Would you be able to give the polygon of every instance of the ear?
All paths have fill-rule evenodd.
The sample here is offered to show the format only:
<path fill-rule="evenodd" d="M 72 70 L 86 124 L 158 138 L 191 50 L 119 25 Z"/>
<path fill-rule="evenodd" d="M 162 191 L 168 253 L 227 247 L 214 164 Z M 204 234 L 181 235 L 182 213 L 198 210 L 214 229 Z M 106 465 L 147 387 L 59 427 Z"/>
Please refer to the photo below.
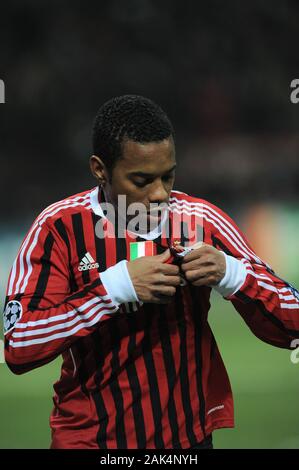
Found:
<path fill-rule="evenodd" d="M 104 186 L 108 180 L 108 174 L 107 169 L 101 158 L 95 155 L 92 155 L 89 160 L 90 166 L 91 171 L 94 177 L 98 180 L 99 184 L 99 185 Z"/>

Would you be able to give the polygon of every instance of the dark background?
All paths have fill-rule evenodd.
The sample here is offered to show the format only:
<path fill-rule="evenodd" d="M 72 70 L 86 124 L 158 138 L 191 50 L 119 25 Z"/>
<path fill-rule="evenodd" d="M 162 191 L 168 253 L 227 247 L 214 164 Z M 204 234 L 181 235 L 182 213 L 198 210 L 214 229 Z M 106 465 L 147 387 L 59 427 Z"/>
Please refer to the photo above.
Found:
<path fill-rule="evenodd" d="M 256 251 L 281 275 L 299 287 L 298 255 L 299 211 L 299 139 L 298 130 L 299 106 L 290 102 L 290 82 L 299 76 L 298 59 L 299 8 L 298 1 L 282 0 L 221 1 L 137 0 L 84 1 L 30 0 L 24 2 L 11 0 L 0 5 L 0 79 L 5 81 L 6 103 L 0 105 L 1 210 L 0 227 L 0 294 L 3 301 L 9 271 L 21 242 L 35 217 L 49 204 L 96 185 L 89 171 L 88 159 L 91 153 L 91 130 L 94 117 L 102 103 L 114 96 L 130 93 L 146 95 L 162 106 L 172 120 L 176 133 L 178 168 L 175 188 L 209 200 L 230 214 L 244 230 Z M 214 295 L 209 319 L 230 377 L 234 394 L 237 428 L 214 432 L 215 448 L 299 448 L 299 366 L 290 362 L 290 351 L 271 347 L 253 336 L 229 303 Z M 52 383 L 59 377 L 60 359 L 22 376 L 14 376 L 4 364 L 0 341 L 0 448 L 48 448 L 50 441 L 48 418 L 51 408 Z"/>
<path fill-rule="evenodd" d="M 163 1 L 147 0 L 67 2 L 34 0 L 23 2 L 12 0 L 1 5 L 0 30 L 1 64 L 0 75 L 6 85 L 6 104 L 0 108 L 1 199 L 5 198 L 3 216 L 7 219 L 23 216 L 30 218 L 48 204 L 66 196 L 92 187 L 94 183 L 89 174 L 88 159 L 91 152 L 91 131 L 93 119 L 100 105 L 113 96 L 128 93 L 142 94 L 158 102 L 170 116 L 176 130 L 178 159 L 180 163 L 176 187 L 223 205 L 232 204 L 241 196 L 244 202 L 262 198 L 295 199 L 299 193 L 298 136 L 298 108 L 290 102 L 290 83 L 298 72 L 298 54 L 296 50 L 298 39 L 299 8 L 297 1 L 220 1 L 200 2 L 169 0 Z"/>

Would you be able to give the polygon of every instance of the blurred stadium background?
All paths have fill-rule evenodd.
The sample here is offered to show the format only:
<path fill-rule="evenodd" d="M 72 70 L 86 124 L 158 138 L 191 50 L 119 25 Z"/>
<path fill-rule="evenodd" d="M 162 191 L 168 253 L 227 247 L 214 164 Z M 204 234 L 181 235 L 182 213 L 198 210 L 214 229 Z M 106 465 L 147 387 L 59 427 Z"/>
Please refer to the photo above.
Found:
<path fill-rule="evenodd" d="M 88 168 L 88 159 L 91 149 L 91 124 L 98 107 L 112 96 L 127 93 L 143 94 L 157 101 L 167 111 L 175 126 L 179 167 L 176 188 L 209 200 L 228 212 L 244 230 L 259 255 L 272 265 L 278 274 L 299 287 L 298 250 L 299 212 L 298 107 L 290 102 L 290 81 L 298 76 L 296 45 L 298 38 L 298 2 L 286 0 L 239 2 L 232 1 L 190 2 L 145 0 L 69 2 L 27 0 L 24 4 L 13 0 L 1 5 L 0 28 L 0 77 L 6 83 L 6 103 L 0 106 L 1 208 L 0 233 L 0 295 L 3 304 L 8 273 L 22 239 L 34 218 L 48 204 L 95 185 Z M 299 366 L 290 362 L 290 351 L 277 349 L 263 343 L 253 336 L 231 305 L 217 296 L 213 296 L 210 320 L 231 379 L 235 399 L 236 429 L 215 431 L 214 439 L 216 448 L 299 448 Z M 13 376 L 4 364 L 0 364 L 0 448 L 48 448 L 50 439 L 48 419 L 51 408 L 52 383 L 59 377 L 60 358 L 55 362 L 23 376 Z"/>

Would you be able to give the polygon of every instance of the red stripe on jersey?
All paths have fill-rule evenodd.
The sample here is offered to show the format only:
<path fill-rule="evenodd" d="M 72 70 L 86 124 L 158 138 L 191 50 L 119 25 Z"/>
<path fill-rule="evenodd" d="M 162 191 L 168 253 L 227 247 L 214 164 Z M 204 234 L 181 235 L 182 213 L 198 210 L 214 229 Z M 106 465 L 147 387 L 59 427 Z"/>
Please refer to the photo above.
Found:
<path fill-rule="evenodd" d="M 146 241 L 145 244 L 145 256 L 152 256 L 154 254 L 153 251 L 153 242 L 151 241 Z"/>
<path fill-rule="evenodd" d="M 106 220 L 105 240 L 100 241 L 95 235 L 95 224 L 103 217 L 95 202 L 96 190 L 75 195 L 46 209 L 32 226 L 20 250 L 10 277 L 8 302 L 17 296 L 23 310 L 23 316 L 13 329 L 6 334 L 5 360 L 14 372 L 21 373 L 47 363 L 62 353 L 64 357 L 61 378 L 55 387 L 58 395 L 51 420 L 54 447 L 92 448 L 190 448 L 215 428 L 233 426 L 233 411 L 231 390 L 223 363 L 207 322 L 210 287 L 196 288 L 188 284 L 179 288 L 173 301 L 167 305 L 126 303 L 116 307 L 101 283 L 100 272 L 129 256 L 129 244 L 137 238 L 127 235 L 125 239 L 114 239 L 114 224 Z M 204 235 L 205 242 L 246 263 L 247 277 L 241 289 L 229 298 L 256 336 L 272 344 L 288 348 L 292 338 L 299 336 L 297 291 L 275 275 L 255 254 L 236 224 L 223 212 L 208 202 L 175 191 L 171 194 L 169 219 L 173 221 L 170 242 L 176 239 L 188 245 L 192 244 Z M 154 243 L 154 253 L 161 253 L 168 245 L 165 225 L 160 236 Z M 83 257 L 84 270 L 78 269 Z M 71 274 L 74 279 L 71 290 Z M 73 360 L 69 355 L 72 348 Z"/>

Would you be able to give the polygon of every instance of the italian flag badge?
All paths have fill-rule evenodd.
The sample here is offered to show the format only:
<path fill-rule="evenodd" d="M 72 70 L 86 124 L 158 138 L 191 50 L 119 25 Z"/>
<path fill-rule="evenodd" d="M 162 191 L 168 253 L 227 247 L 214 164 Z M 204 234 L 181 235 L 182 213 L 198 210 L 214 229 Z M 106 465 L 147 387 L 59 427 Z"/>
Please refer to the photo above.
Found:
<path fill-rule="evenodd" d="M 130 261 L 132 261 L 140 257 L 145 256 L 153 256 L 154 254 L 154 246 L 153 241 L 145 241 L 143 242 L 131 242 L 130 245 Z"/>

